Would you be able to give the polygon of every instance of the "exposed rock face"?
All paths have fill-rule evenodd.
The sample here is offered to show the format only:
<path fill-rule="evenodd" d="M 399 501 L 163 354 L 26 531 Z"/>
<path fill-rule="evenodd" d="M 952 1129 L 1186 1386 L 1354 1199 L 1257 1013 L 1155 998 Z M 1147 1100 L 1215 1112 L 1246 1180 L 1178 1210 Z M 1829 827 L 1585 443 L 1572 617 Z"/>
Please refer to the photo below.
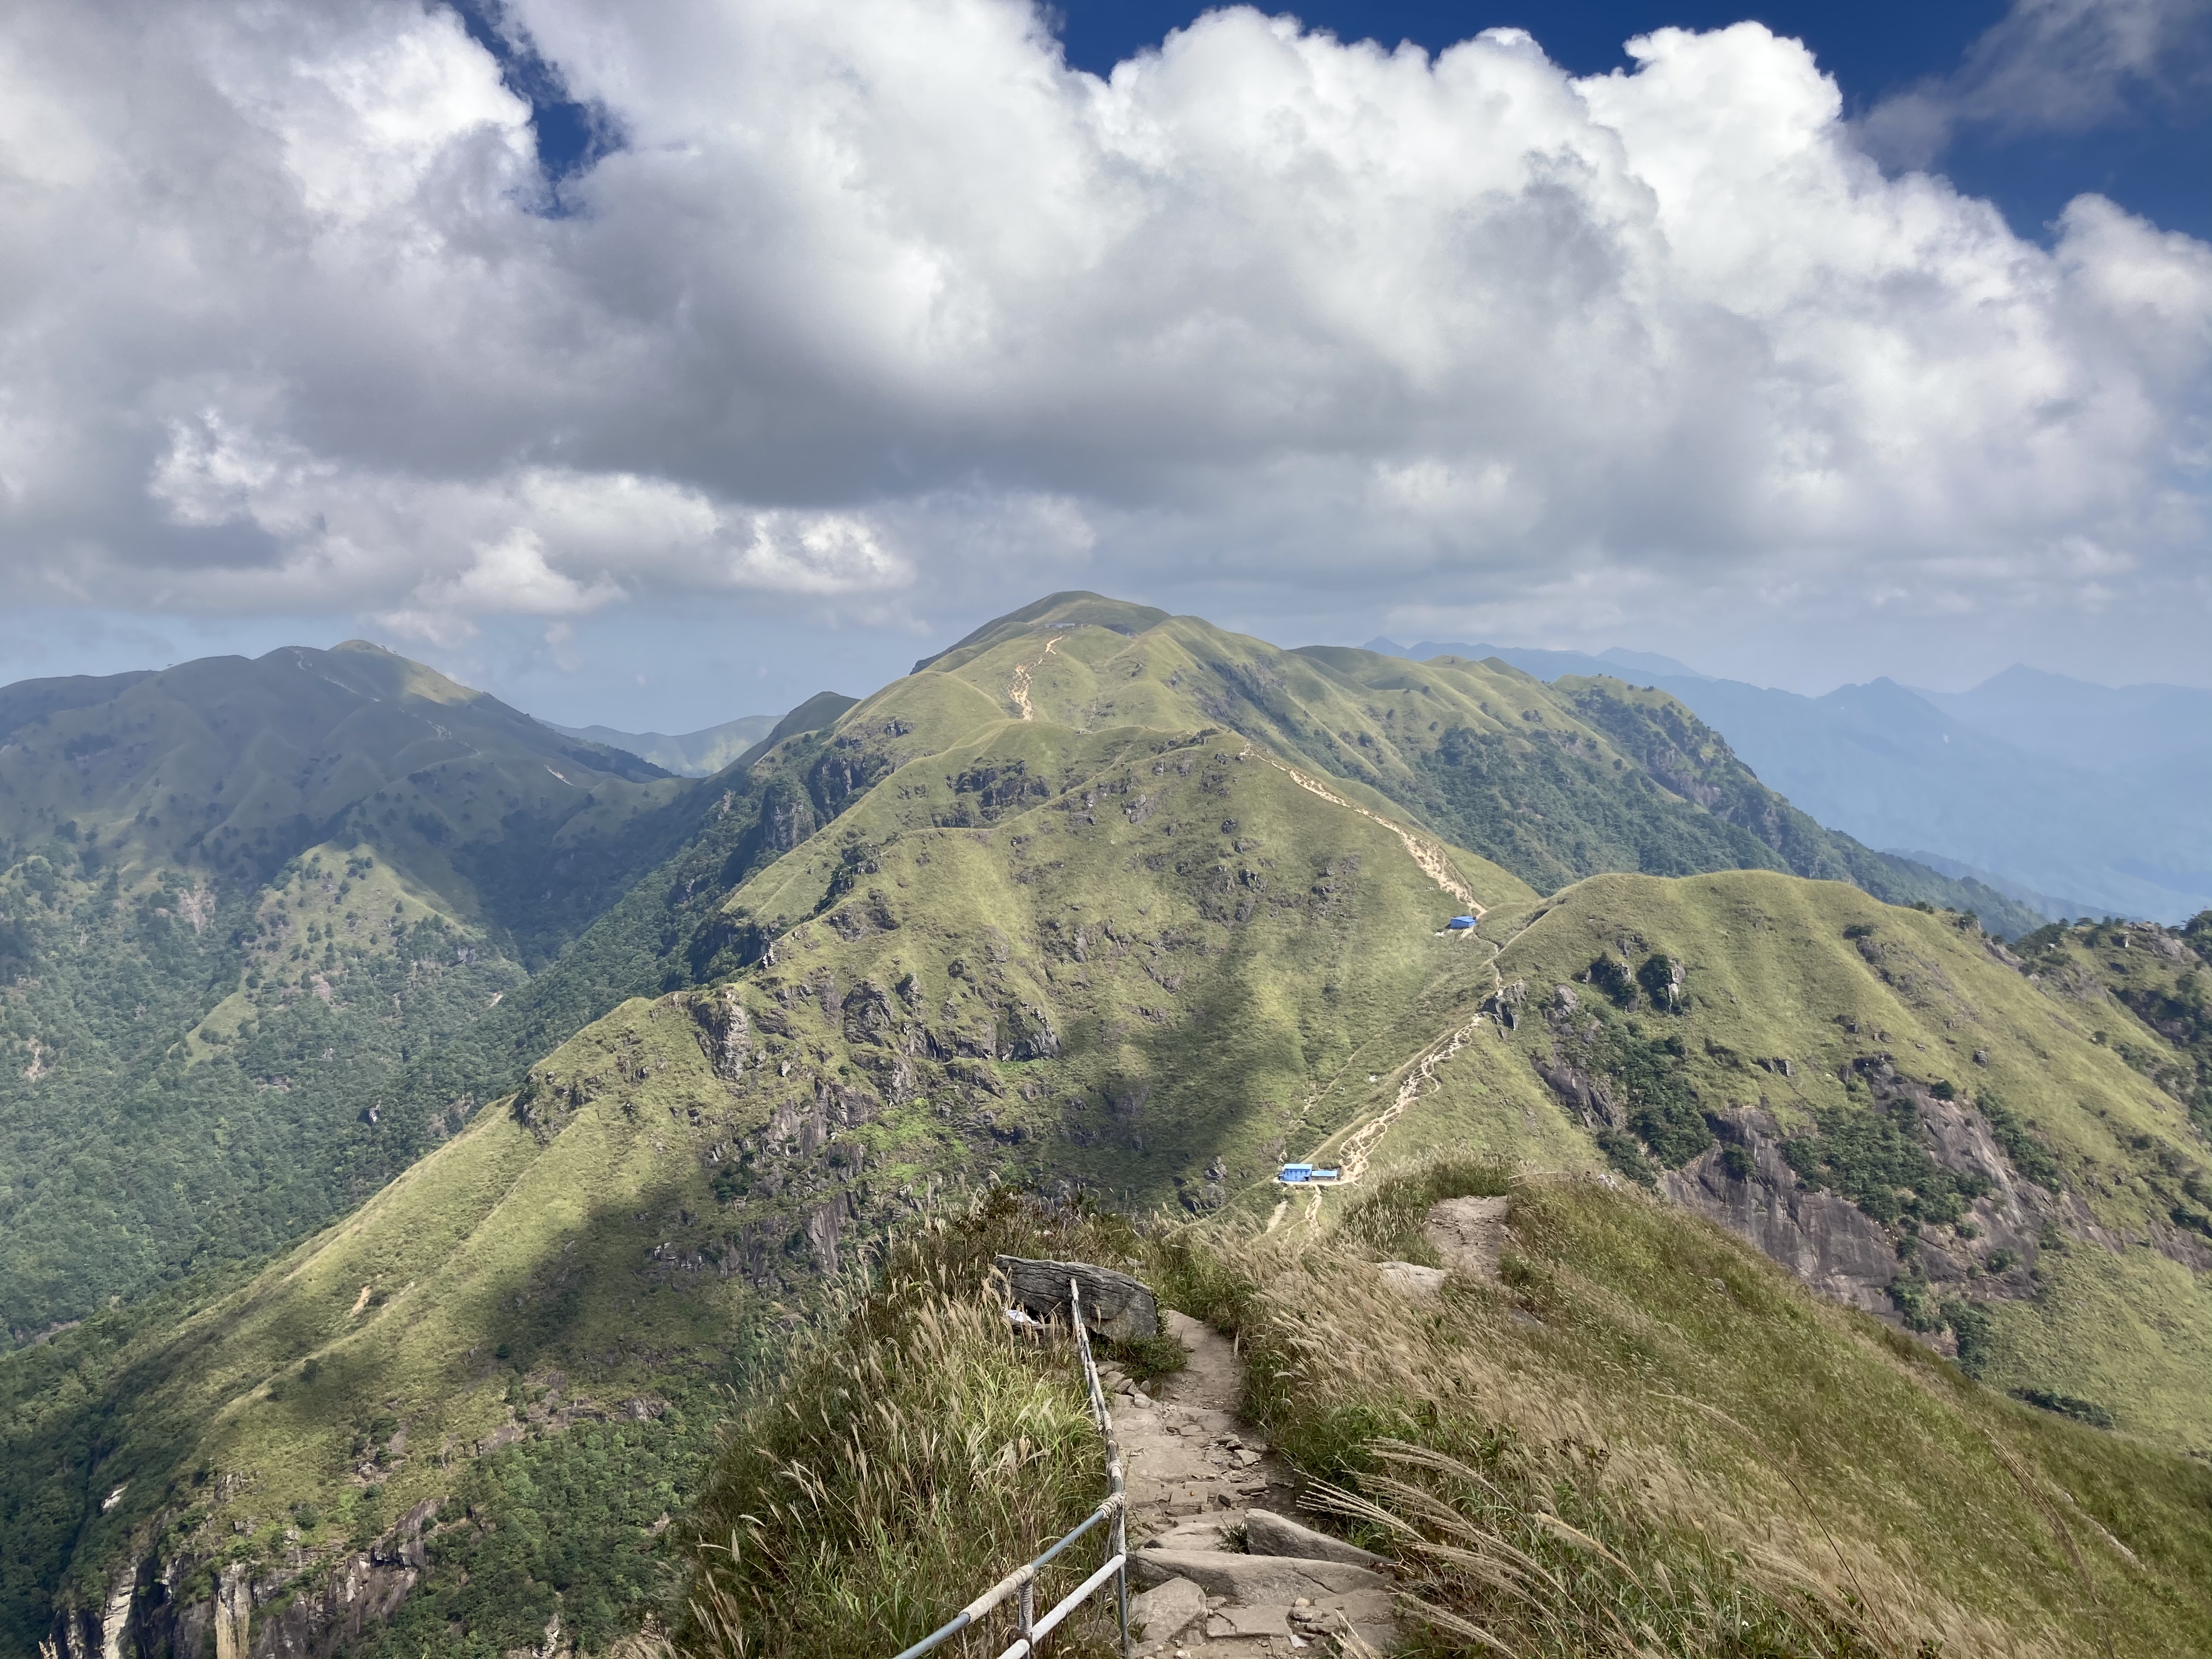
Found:
<path fill-rule="evenodd" d="M 1402 1294 L 1411 1297 L 1431 1296 L 1440 1292 L 1448 1278 L 1444 1270 L 1399 1261 L 1389 1261 L 1378 1264 L 1377 1270 L 1387 1283 Z"/>
<path fill-rule="evenodd" d="M 68 1659 L 200 1659 L 212 1648 L 215 1659 L 321 1659 L 357 1643 L 367 1631 L 390 1617 L 417 1583 L 427 1559 L 423 1535 L 441 1500 L 426 1499 L 368 1547 L 334 1560 L 296 1549 L 290 1561 L 256 1575 L 243 1564 L 220 1571 L 213 1600 L 181 1604 L 173 1598 L 173 1587 L 204 1563 L 143 1558 L 135 1572 L 118 1580 L 98 1618 L 87 1610 L 63 1614 L 46 1645 Z M 264 1619 L 256 1614 L 290 1592 L 280 1610 Z"/>
<path fill-rule="evenodd" d="M 1383 1566 L 1384 1558 L 1346 1541 L 1267 1510 L 1255 1508 L 1248 1511 L 1244 1521 L 1248 1554 L 1334 1561 L 1370 1567 Z"/>
<path fill-rule="evenodd" d="M 1927 1229 L 1913 1242 L 1875 1221 L 1840 1193 L 1802 1183 L 1783 1155 L 1781 1127 L 1764 1106 L 1712 1116 L 1721 1144 L 1661 1178 L 1668 1196 L 1746 1238 L 1821 1293 L 1899 1323 L 1887 1286 L 1914 1269 L 1932 1290 L 1978 1300 L 2030 1298 L 2035 1292 L 2034 1269 L 2048 1229 L 2119 1252 L 2130 1242 L 2100 1224 L 2075 1194 L 2051 1192 L 2022 1177 L 1996 1141 L 1988 1123 L 1966 1101 L 1938 1099 L 1925 1086 L 1898 1073 L 1885 1056 L 1870 1056 L 1856 1068 L 1878 1105 L 1911 1101 L 1923 1145 L 1936 1164 L 1955 1174 L 1978 1176 L 1990 1187 L 1967 1210 L 1972 1231 Z M 2194 1236 L 2160 1229 L 2142 1242 L 2191 1267 L 2212 1264 L 2212 1255 Z"/>
<path fill-rule="evenodd" d="M 1467 1196 L 1443 1200 L 1431 1208 L 1423 1224 L 1423 1237 L 1436 1249 L 1447 1267 L 1485 1282 L 1496 1283 L 1506 1236 L 1506 1217 L 1510 1201 L 1505 1197 Z"/>
<path fill-rule="evenodd" d="M 701 1030 L 701 1047 L 717 1076 L 727 1080 L 736 1079 L 752 1050 L 751 1029 L 747 1011 L 735 987 L 725 986 L 714 994 L 692 1000 L 690 1012 Z"/>
<path fill-rule="evenodd" d="M 1819 1292 L 1887 1319 L 1896 1316 L 1886 1289 L 1901 1271 L 1899 1258 L 1888 1232 L 1838 1193 L 1805 1189 L 1782 1155 L 1779 1124 L 1764 1111 L 1747 1110 L 1726 1115 L 1729 1140 L 1662 1176 L 1663 1188 L 1674 1201 L 1722 1224 L 1753 1244 Z M 1753 1172 L 1744 1180 L 1732 1178 L 1723 1158 L 1729 1143 L 1749 1153 Z"/>

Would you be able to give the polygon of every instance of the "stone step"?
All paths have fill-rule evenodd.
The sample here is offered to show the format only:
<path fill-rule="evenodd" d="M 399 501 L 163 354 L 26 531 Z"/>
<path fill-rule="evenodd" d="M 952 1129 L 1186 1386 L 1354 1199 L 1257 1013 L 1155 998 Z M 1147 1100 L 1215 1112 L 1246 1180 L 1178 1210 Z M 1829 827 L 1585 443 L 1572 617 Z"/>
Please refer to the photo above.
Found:
<path fill-rule="evenodd" d="M 1244 1513 L 1243 1521 L 1247 1552 L 1256 1556 L 1276 1556 L 1340 1562 L 1373 1568 L 1385 1565 L 1383 1557 L 1264 1509 L 1252 1509 Z"/>
<path fill-rule="evenodd" d="M 1302 1598 L 1315 1600 L 1350 1591 L 1388 1589 L 1385 1579 L 1371 1568 L 1340 1561 L 1183 1549 L 1140 1549 L 1130 1556 L 1131 1577 L 1147 1589 L 1177 1577 L 1191 1580 L 1209 1595 L 1248 1606 L 1277 1603 L 1288 1607 Z"/>
<path fill-rule="evenodd" d="M 1140 1659 L 1166 1650 L 1187 1629 L 1204 1620 L 1209 1612 L 1206 1593 L 1190 1579 L 1172 1577 L 1132 1599 L 1129 1607 L 1129 1622 L 1133 1653 Z"/>
<path fill-rule="evenodd" d="M 1331 1655 L 1339 1649 L 1338 1636 L 1349 1632 L 1377 1652 L 1389 1653 L 1398 1641 L 1388 1590 L 1364 1589 L 1250 1606 L 1210 1596 L 1194 1582 L 1179 1577 L 1168 1580 L 1131 1601 L 1130 1621 L 1133 1655 L 1141 1659 L 1198 1650 L 1210 1659 L 1231 1659 L 1243 1651 L 1279 1653 L 1310 1644 Z"/>

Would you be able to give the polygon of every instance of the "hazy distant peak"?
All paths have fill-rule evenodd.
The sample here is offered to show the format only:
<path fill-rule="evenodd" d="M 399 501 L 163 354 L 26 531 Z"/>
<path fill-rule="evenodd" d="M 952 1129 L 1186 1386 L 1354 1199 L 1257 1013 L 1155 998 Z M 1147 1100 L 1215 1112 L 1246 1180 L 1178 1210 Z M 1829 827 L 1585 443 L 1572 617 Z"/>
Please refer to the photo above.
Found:
<path fill-rule="evenodd" d="M 709 776 L 761 742 L 777 724 L 777 715 L 756 714 L 687 733 L 630 732 L 599 725 L 574 728 L 544 721 L 553 732 L 627 752 L 679 776 Z"/>
<path fill-rule="evenodd" d="M 1694 670 L 1677 659 L 1660 653 L 1616 647 L 1611 647 L 1597 654 L 1601 660 L 1647 674 L 1705 679 L 1714 678 Z"/>

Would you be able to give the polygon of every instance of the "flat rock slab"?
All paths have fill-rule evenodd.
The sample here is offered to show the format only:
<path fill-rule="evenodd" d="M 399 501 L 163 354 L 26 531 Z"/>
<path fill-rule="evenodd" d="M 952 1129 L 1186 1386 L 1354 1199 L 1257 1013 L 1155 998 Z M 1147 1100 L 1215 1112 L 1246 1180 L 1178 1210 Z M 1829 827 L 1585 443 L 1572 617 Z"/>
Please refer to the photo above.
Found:
<path fill-rule="evenodd" d="M 1218 1510 L 1200 1518 L 1181 1522 L 1156 1535 L 1143 1540 L 1137 1547 L 1234 1553 L 1236 1534 L 1241 1530 L 1245 1520 L 1245 1511 L 1235 1509 Z"/>
<path fill-rule="evenodd" d="M 1486 1282 L 1498 1282 L 1501 1255 L 1507 1240 L 1506 1218 L 1510 1200 L 1501 1197 L 1465 1197 L 1446 1200 L 1431 1207 L 1424 1223 L 1423 1234 L 1449 1269 Z"/>
<path fill-rule="evenodd" d="M 1176 1577 L 1188 1578 L 1210 1595 L 1249 1606 L 1275 1604 L 1288 1607 L 1302 1597 L 1312 1600 L 1344 1592 L 1385 1588 L 1385 1581 L 1374 1570 L 1347 1563 L 1202 1551 L 1139 1550 L 1129 1557 L 1132 1577 L 1149 1588 Z"/>
<path fill-rule="evenodd" d="M 1255 1557 L 1269 1556 L 1340 1562 L 1370 1567 L 1384 1565 L 1383 1558 L 1350 1543 L 1263 1509 L 1252 1509 L 1243 1517 L 1247 1551 Z"/>
<path fill-rule="evenodd" d="M 1071 1280 L 1079 1288 L 1085 1326 L 1116 1341 L 1153 1337 L 1159 1334 L 1158 1309 L 1152 1291 L 1129 1274 L 1086 1263 L 1027 1259 L 1001 1255 L 994 1258 L 994 1267 L 1006 1279 L 1012 1299 L 1030 1312 L 1042 1317 L 1065 1311 L 1069 1304 Z"/>
<path fill-rule="evenodd" d="M 1227 1606 L 1207 1615 L 1205 1632 L 1210 1640 L 1226 1638 L 1279 1636 L 1286 1638 L 1291 1634 L 1289 1607 L 1282 1605 Z"/>
<path fill-rule="evenodd" d="M 1140 1654 L 1158 1652 L 1208 1612 L 1206 1593 L 1190 1579 L 1172 1577 L 1133 1599 L 1129 1607 L 1129 1626 Z"/>

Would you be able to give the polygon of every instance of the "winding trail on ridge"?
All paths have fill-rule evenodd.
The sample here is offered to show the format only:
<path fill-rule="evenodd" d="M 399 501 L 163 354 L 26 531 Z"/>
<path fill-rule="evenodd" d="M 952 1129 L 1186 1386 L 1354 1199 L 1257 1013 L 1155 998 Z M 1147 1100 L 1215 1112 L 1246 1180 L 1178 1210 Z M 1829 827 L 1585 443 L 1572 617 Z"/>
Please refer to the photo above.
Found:
<path fill-rule="evenodd" d="M 1035 716 L 1029 691 L 1032 675 L 1054 652 L 1055 647 L 1066 635 L 1059 635 L 1048 641 L 1037 659 L 1017 665 L 1010 681 L 1008 696 L 1020 711 L 1020 720 L 1031 722 Z"/>
<path fill-rule="evenodd" d="M 1424 1088 L 1433 1080 L 1436 1068 L 1461 1050 L 1488 1017 L 1479 1012 L 1465 1023 L 1436 1037 L 1406 1065 L 1406 1073 L 1391 1103 L 1349 1132 L 1340 1153 L 1340 1185 L 1354 1185 L 1364 1174 L 1371 1158 L 1392 1125 L 1419 1097 Z M 1490 966 L 1493 997 L 1504 992 L 1503 979 L 1498 965 L 1504 947 L 1493 942 Z M 1326 1188 L 1314 1188 L 1302 1222 L 1317 1220 Z M 1283 1221 L 1291 1202 L 1287 1195 L 1278 1202 L 1265 1227 L 1270 1233 Z M 1307 1098 L 1306 1108 L 1310 1111 L 1352 1066 L 1349 1060 L 1335 1078 Z M 1307 1161 L 1321 1161 L 1318 1149 Z M 1346 1132 L 1338 1129 L 1328 1139 Z"/>
<path fill-rule="evenodd" d="M 1441 844 L 1426 842 L 1409 830 L 1334 793 L 1316 780 L 1249 744 L 1244 751 L 1281 770 L 1298 786 L 1325 800 L 1367 818 L 1386 829 L 1399 840 L 1419 868 L 1449 896 L 1469 907 L 1470 913 L 1479 921 L 1488 912 L 1454 871 Z M 1026 708 L 1024 679 L 1023 706 Z"/>

